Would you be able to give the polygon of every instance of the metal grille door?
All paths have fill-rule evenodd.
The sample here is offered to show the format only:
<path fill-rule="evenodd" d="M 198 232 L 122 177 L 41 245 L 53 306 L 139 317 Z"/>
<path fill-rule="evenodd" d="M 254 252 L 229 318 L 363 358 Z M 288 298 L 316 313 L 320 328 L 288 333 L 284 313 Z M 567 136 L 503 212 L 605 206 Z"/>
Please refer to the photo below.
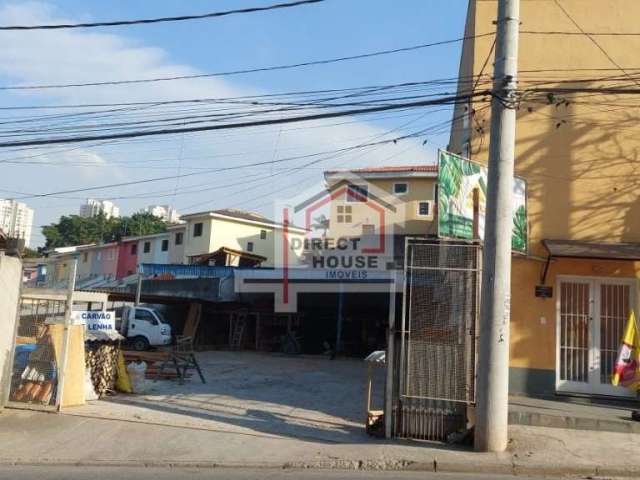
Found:
<path fill-rule="evenodd" d="M 400 367 L 395 419 L 396 435 L 401 437 L 444 440 L 448 434 L 466 426 L 466 405 L 474 402 L 475 394 L 476 329 L 479 301 L 479 267 L 480 249 L 477 245 L 409 239 L 406 245 L 403 320 L 403 329 L 400 341 Z"/>
<path fill-rule="evenodd" d="M 600 383 L 609 383 L 611 380 L 622 336 L 630 311 L 630 296 L 631 290 L 629 285 L 617 284 L 602 284 L 600 287 L 600 332 Z"/>
<path fill-rule="evenodd" d="M 634 280 L 578 278 L 562 278 L 559 285 L 558 314 L 557 390 L 565 392 L 621 396 L 632 396 L 631 392 L 624 388 L 611 386 L 611 378 L 624 328 L 634 301 Z"/>
<path fill-rule="evenodd" d="M 589 282 L 564 282 L 561 284 L 560 303 L 560 380 L 564 382 L 588 382 L 589 362 L 589 333 L 591 313 L 591 287 Z"/>

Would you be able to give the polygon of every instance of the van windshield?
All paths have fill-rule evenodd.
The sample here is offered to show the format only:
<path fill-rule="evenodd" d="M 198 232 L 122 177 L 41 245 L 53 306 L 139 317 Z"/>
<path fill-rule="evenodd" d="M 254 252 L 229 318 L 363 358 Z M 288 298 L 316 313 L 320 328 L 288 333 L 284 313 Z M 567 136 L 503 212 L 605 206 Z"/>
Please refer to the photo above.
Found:
<path fill-rule="evenodd" d="M 156 310 L 155 313 L 156 314 L 159 321 L 164 324 L 168 324 L 168 323 L 164 317 L 163 317 L 162 313 Z"/>

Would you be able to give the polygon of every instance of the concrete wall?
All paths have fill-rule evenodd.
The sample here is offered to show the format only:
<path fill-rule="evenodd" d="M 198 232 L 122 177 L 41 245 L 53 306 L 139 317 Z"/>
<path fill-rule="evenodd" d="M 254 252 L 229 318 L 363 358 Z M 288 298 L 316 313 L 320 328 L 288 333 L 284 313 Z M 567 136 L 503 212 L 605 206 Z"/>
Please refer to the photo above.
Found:
<path fill-rule="evenodd" d="M 253 249 L 252 253 L 266 257 L 267 261 L 262 266 L 273 266 L 275 259 L 275 246 L 280 240 L 279 236 L 282 231 L 280 227 L 254 224 L 240 220 L 230 220 L 214 217 L 200 217 L 188 221 L 185 236 L 186 241 L 184 252 L 185 257 L 214 252 L 220 248 L 225 247 L 238 250 L 247 251 L 249 242 L 253 243 Z M 193 237 L 194 224 L 203 222 L 203 232 L 201 237 Z M 303 237 L 303 235 L 289 231 L 289 237 Z M 261 231 L 266 231 L 266 239 L 261 238 Z M 297 248 L 294 254 L 299 257 L 301 248 Z M 291 262 L 295 263 L 295 258 L 291 258 Z"/>
<path fill-rule="evenodd" d="M 92 264 L 94 260 L 95 251 L 88 249 L 79 249 L 77 253 L 78 255 L 78 263 L 76 275 L 78 279 L 82 279 L 90 276 L 92 272 Z"/>
<path fill-rule="evenodd" d="M 110 244 L 105 246 L 95 247 L 92 251 L 91 276 L 97 276 L 116 277 L 117 270 L 118 252 L 119 249 L 117 244 Z"/>
<path fill-rule="evenodd" d="M 141 237 L 138 242 L 138 263 L 146 263 L 165 264 L 169 263 L 169 246 L 167 246 L 167 250 L 163 251 L 162 248 L 162 244 L 164 240 L 169 240 L 169 233 L 166 233 L 147 237 Z M 150 244 L 150 251 L 145 253 L 144 246 L 148 241 Z"/>
<path fill-rule="evenodd" d="M 185 245 L 187 241 L 187 230 L 186 226 L 179 228 L 173 228 L 169 229 L 169 252 L 168 259 L 169 263 L 174 264 L 186 264 L 187 260 L 185 256 Z M 178 233 L 182 234 L 182 242 L 179 246 L 176 242 L 176 237 Z"/>
<path fill-rule="evenodd" d="M 202 217 L 190 218 L 186 224 L 186 229 L 184 237 L 185 244 L 184 249 L 184 254 L 185 258 L 195 255 L 199 255 L 212 252 L 212 237 L 213 233 L 212 226 L 212 219 L 207 215 Z M 201 223 L 203 224 L 202 234 L 198 237 L 194 236 L 194 229 L 196 224 Z"/>
<path fill-rule="evenodd" d="M 640 241 L 640 200 L 637 187 L 638 150 L 640 141 L 634 128 L 639 114 L 634 109 L 615 107 L 625 101 L 625 97 L 594 97 L 574 98 L 569 94 L 555 97 L 570 100 L 569 105 L 548 104 L 547 99 L 525 100 L 518 108 L 516 148 L 516 173 L 528 181 L 528 210 L 531 244 L 530 253 L 538 255 L 546 253 L 539 241 L 544 238 L 565 238 L 600 241 Z M 562 73 L 543 73 L 549 87 L 595 87 L 590 81 L 576 84 L 559 83 L 563 79 L 605 77 L 616 73 L 594 75 L 593 71 L 566 71 L 566 69 L 602 69 L 611 67 L 610 62 L 586 36 L 527 35 L 521 34 L 519 49 L 520 88 L 527 88 L 528 70 L 545 69 L 563 69 Z M 564 0 L 563 6 L 585 30 L 596 32 L 636 32 L 640 3 L 634 0 Z M 553 2 L 542 0 L 531 0 L 521 3 L 522 30 L 540 30 L 575 31 L 575 27 Z M 635 65 L 640 44 L 640 36 L 607 36 L 598 40 L 604 49 L 615 54 L 616 62 L 624 66 Z M 486 164 L 488 158 L 490 109 L 477 110 L 474 121 L 487 126 L 481 131 L 472 131 L 472 159 Z M 474 48 L 463 66 L 463 73 L 472 68 L 474 74 L 479 74 L 493 42 L 493 36 L 467 41 L 464 48 Z M 496 0 L 475 1 L 474 34 L 494 31 L 497 5 Z M 451 149 L 459 151 L 458 140 L 452 136 Z M 603 81 L 597 85 L 612 86 L 615 81 Z M 616 103 L 605 108 L 597 107 L 603 102 Z M 491 62 L 484 73 L 492 73 Z"/>
<path fill-rule="evenodd" d="M 137 240 L 133 240 L 129 241 L 123 240 L 119 246 L 118 251 L 118 256 L 116 278 L 122 278 L 134 273 L 136 273 L 138 260 L 137 253 L 132 253 L 132 247 L 135 246 L 137 250 Z"/>
<path fill-rule="evenodd" d="M 18 259 L 11 257 L 0 255 L 0 406 L 3 404 L 6 393 L 4 386 L 8 387 L 12 365 L 11 352 L 15 334 L 15 324 L 19 299 L 22 269 L 22 264 Z"/>

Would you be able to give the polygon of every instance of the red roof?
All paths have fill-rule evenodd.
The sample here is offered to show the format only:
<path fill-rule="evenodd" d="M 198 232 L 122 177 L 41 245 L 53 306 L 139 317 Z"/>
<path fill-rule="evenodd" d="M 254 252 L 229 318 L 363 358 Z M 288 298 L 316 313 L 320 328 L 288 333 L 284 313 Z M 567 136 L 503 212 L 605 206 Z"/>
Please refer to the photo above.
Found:
<path fill-rule="evenodd" d="M 353 169 L 333 170 L 326 171 L 325 174 L 340 173 L 348 173 L 346 172 L 355 173 L 404 173 L 419 172 L 438 173 L 438 165 L 406 165 L 404 166 L 393 166 L 369 167 Z"/>

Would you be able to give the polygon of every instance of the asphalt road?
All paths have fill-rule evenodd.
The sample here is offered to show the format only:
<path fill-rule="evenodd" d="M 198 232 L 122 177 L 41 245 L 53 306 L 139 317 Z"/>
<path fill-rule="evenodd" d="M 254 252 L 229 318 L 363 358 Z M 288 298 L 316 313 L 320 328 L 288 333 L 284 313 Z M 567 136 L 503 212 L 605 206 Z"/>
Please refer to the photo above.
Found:
<path fill-rule="evenodd" d="M 142 480 L 172 480 L 195 479 L 246 480 L 261 479 L 274 480 L 354 480 L 364 479 L 397 480 L 520 480 L 526 479 L 533 480 L 533 477 L 517 477 L 501 475 L 460 474 L 413 472 L 345 471 L 327 470 L 276 470 L 264 469 L 258 470 L 236 469 L 194 469 L 190 468 L 162 469 L 152 468 L 92 467 L 68 467 L 0 466 L 0 479 L 23 480 L 114 480 L 119 479 Z"/>

